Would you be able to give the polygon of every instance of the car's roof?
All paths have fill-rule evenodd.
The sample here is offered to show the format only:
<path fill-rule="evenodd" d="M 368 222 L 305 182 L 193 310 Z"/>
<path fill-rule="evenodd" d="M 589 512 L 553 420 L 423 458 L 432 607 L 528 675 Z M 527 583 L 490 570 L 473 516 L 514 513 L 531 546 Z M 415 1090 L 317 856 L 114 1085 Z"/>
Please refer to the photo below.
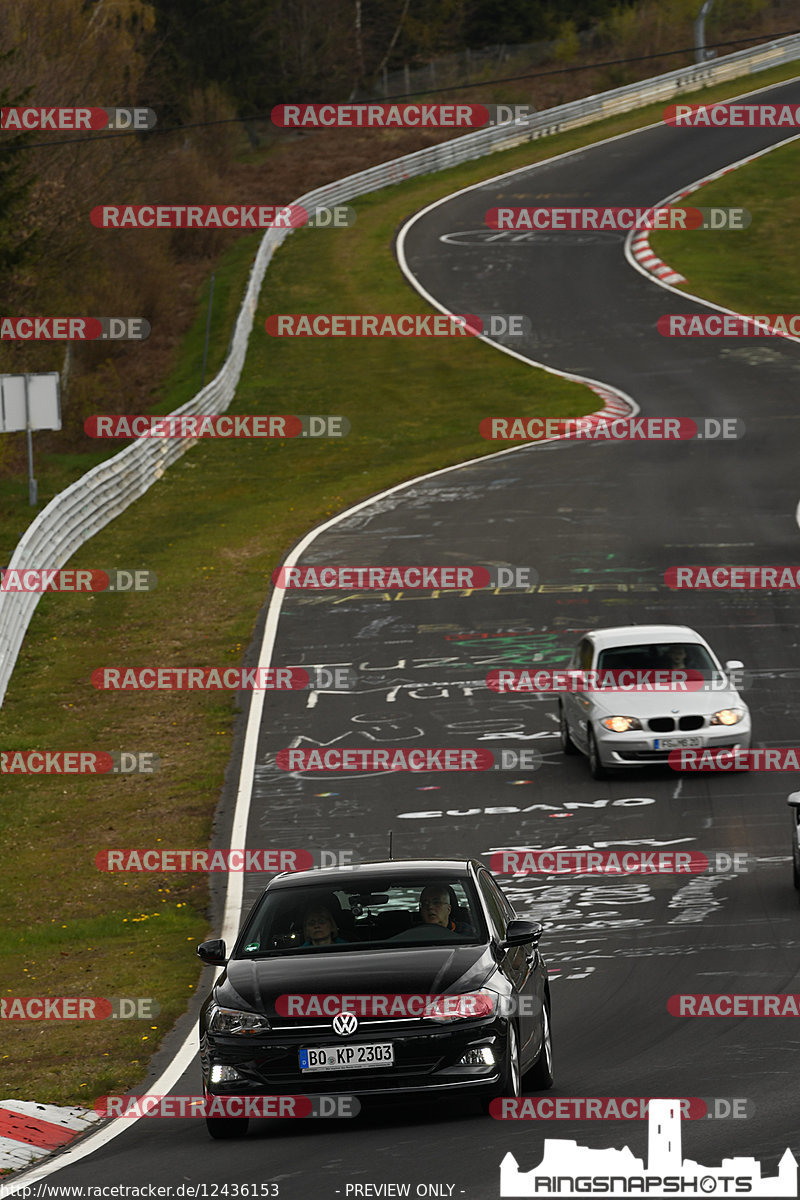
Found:
<path fill-rule="evenodd" d="M 423 875 L 432 878 L 448 879 L 455 875 L 468 875 L 471 866 L 478 867 L 483 865 L 476 860 L 426 859 L 410 859 L 367 862 L 345 866 L 315 869 L 309 871 L 285 872 L 275 877 L 268 885 L 269 889 L 324 883 L 346 887 L 358 883 L 359 879 L 378 874 L 388 880 L 396 880 Z"/>
<path fill-rule="evenodd" d="M 607 648 L 612 646 L 631 645 L 655 642 L 667 642 L 674 641 L 706 643 L 700 634 L 685 625 L 651 624 L 652 625 L 631 625 L 589 630 L 584 636 L 592 638 L 597 648 Z"/>

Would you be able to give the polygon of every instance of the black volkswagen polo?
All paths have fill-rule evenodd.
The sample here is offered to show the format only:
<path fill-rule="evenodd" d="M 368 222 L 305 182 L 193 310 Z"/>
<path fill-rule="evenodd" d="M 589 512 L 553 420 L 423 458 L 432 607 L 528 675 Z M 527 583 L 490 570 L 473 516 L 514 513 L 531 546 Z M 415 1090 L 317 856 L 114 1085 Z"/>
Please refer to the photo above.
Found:
<path fill-rule="evenodd" d="M 405 860 L 282 874 L 273 879 L 253 906 L 229 955 L 222 940 L 204 942 L 196 951 L 204 962 L 225 967 L 200 1012 L 200 1055 L 205 1093 L 212 1096 L 295 1095 L 350 1095 L 397 1099 L 421 1093 L 468 1092 L 487 1103 L 496 1096 L 519 1096 L 523 1074 L 527 1090 L 545 1090 L 553 1084 L 549 989 L 546 966 L 538 949 L 542 926 L 519 918 L 491 873 L 479 861 Z M 209 1117 L 206 1121 L 212 1137 L 237 1137 L 247 1131 L 247 1117 Z"/>

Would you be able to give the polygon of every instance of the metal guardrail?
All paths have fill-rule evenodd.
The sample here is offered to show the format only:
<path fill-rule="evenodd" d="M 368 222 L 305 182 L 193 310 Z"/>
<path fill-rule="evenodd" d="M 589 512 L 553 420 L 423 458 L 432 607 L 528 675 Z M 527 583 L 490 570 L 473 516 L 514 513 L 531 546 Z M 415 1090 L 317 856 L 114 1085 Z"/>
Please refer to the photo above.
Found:
<path fill-rule="evenodd" d="M 419 175 L 436 172 L 502 150 L 640 107 L 800 58 L 800 35 L 792 35 L 765 44 L 533 114 L 523 122 L 487 127 L 367 169 L 307 193 L 293 203 L 308 209 L 333 205 Z M 141 439 L 91 470 L 53 498 L 22 535 L 9 564 L 9 568 L 57 568 L 63 566 L 79 547 L 145 493 L 197 439 Z M 272 229 L 265 233 L 254 261 L 225 362 L 215 378 L 172 415 L 211 414 L 225 412 L 234 396 L 243 366 L 263 278 L 273 254 L 292 230 Z M 40 593 L 0 592 L 0 705 L 3 700 Z"/>

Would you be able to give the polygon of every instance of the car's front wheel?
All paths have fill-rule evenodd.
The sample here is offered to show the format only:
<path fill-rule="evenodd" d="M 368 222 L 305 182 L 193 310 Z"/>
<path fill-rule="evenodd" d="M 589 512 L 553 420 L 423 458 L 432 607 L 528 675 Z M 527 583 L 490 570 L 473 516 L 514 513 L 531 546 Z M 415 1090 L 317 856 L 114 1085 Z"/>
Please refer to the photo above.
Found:
<path fill-rule="evenodd" d="M 603 780 L 609 777 L 607 770 L 603 765 L 600 758 L 595 737 L 590 726 L 587 733 L 589 770 L 593 778 L 597 780 Z"/>
<path fill-rule="evenodd" d="M 542 1046 L 537 1060 L 525 1076 L 525 1082 L 526 1090 L 542 1091 L 551 1088 L 554 1081 L 552 1040 L 549 1003 L 546 999 L 542 1008 Z"/>
<path fill-rule="evenodd" d="M 521 1075 L 518 1038 L 514 1022 L 510 1020 L 508 1026 L 508 1031 L 502 1072 L 498 1082 L 491 1091 L 481 1098 L 481 1103 L 484 1111 L 488 1112 L 492 1100 L 499 1097 L 519 1097 L 521 1093 Z"/>
<path fill-rule="evenodd" d="M 205 1116 L 206 1126 L 210 1137 L 216 1140 L 225 1140 L 243 1137 L 248 1132 L 249 1122 L 249 1117 L 213 1117 Z M 204 1099 L 208 1101 L 208 1094 L 204 1082 L 203 1089 Z"/>
<path fill-rule="evenodd" d="M 566 715 L 563 703 L 559 700 L 559 727 L 560 745 L 562 752 L 566 755 L 573 755 L 577 753 L 577 749 L 572 740 L 570 734 Z"/>

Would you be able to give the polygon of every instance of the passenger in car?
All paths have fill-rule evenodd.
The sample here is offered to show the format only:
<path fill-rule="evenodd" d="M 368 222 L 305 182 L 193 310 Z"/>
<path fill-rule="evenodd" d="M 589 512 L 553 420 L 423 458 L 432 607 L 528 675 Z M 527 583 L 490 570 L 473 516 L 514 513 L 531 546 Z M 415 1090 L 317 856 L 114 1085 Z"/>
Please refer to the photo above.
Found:
<path fill-rule="evenodd" d="M 314 905 L 305 910 L 302 922 L 303 932 L 306 939 L 300 946 L 305 947 L 347 943 L 346 939 L 340 936 L 338 926 L 333 916 L 328 908 L 322 905 Z"/>

